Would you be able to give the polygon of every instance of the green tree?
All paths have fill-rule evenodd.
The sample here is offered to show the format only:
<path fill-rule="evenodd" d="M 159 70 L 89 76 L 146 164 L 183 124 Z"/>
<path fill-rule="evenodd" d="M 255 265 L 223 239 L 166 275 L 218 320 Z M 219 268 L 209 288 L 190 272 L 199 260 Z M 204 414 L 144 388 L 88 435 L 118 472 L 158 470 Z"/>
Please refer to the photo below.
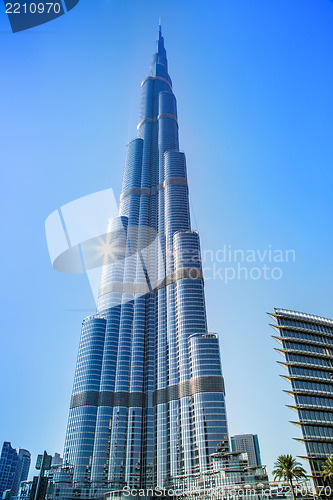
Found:
<path fill-rule="evenodd" d="M 273 472 L 274 480 L 279 479 L 279 480 L 283 479 L 289 483 L 291 488 L 292 495 L 294 500 L 296 500 L 294 489 L 293 480 L 302 479 L 306 478 L 306 471 L 296 459 L 291 456 L 292 455 L 286 454 L 288 455 L 280 455 L 275 463 Z"/>
<path fill-rule="evenodd" d="M 322 474 L 325 480 L 332 480 L 333 478 L 333 456 L 330 456 L 326 459 L 325 463 L 322 468 L 323 468 L 323 470 Z"/>

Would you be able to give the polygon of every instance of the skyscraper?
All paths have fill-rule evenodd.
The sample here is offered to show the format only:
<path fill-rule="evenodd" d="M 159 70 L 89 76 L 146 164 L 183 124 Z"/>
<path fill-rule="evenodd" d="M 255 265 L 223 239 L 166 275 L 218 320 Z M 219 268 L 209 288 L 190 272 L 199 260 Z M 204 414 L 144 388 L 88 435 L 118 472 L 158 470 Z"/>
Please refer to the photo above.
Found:
<path fill-rule="evenodd" d="M 149 76 L 142 82 L 141 106 L 137 137 L 127 147 L 119 216 L 109 222 L 97 313 L 83 321 L 64 451 L 64 462 L 74 466 L 73 482 L 77 495 L 97 498 L 106 491 L 119 491 L 125 486 L 132 488 L 157 488 L 172 487 L 181 478 L 188 479 L 193 474 L 207 471 L 211 467 L 212 454 L 220 450 L 229 451 L 229 444 L 218 336 L 207 331 L 203 276 L 201 264 L 199 235 L 191 229 L 185 154 L 179 151 L 177 112 L 162 34 L 159 26 L 158 38 Z"/>
<path fill-rule="evenodd" d="M 0 495 L 1 499 L 4 491 L 11 489 L 14 481 L 18 458 L 16 449 L 12 448 L 11 443 L 9 442 L 4 442 L 0 459 Z"/>
<path fill-rule="evenodd" d="M 270 314 L 278 324 L 270 325 L 279 332 L 279 336 L 273 337 L 283 345 L 278 351 L 286 358 L 280 364 L 288 370 L 288 375 L 282 376 L 291 383 L 291 390 L 284 391 L 294 397 L 294 404 L 288 406 L 298 413 L 298 421 L 292 422 L 301 427 L 303 438 L 297 440 L 305 444 L 307 455 L 301 458 L 308 460 L 315 485 L 318 489 L 325 485 L 322 475 L 322 466 L 328 456 L 333 455 L 333 320 L 309 314 L 282 309 L 275 308 L 275 314 Z M 326 492 L 322 489 L 322 493 L 325 498 Z"/>
<path fill-rule="evenodd" d="M 29 451 L 24 449 L 19 449 L 19 451 L 12 447 L 10 442 L 4 442 L 0 459 L 0 498 L 2 498 L 3 491 L 10 490 L 13 496 L 17 495 L 21 481 L 25 481 L 28 477 L 31 460 L 31 456 Z"/>
<path fill-rule="evenodd" d="M 242 435 L 235 435 L 230 438 L 231 443 L 232 451 L 237 452 L 246 452 L 248 456 L 248 462 L 249 466 L 257 467 L 255 466 L 261 466 L 261 461 L 259 443 L 258 436 L 251 434 L 244 434 Z"/>
<path fill-rule="evenodd" d="M 18 458 L 17 465 L 12 491 L 13 496 L 17 495 L 22 481 L 26 481 L 28 477 L 31 461 L 31 455 L 29 451 L 25 449 L 18 449 Z"/>

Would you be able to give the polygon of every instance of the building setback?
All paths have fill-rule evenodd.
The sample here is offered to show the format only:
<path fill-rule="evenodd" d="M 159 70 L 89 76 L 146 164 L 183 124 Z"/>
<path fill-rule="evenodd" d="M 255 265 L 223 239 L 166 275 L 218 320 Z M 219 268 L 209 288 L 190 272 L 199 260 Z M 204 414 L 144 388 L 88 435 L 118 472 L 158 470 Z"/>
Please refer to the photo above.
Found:
<path fill-rule="evenodd" d="M 282 309 L 275 309 L 275 314 L 270 314 L 278 324 L 270 325 L 280 334 L 275 339 L 281 343 L 281 348 L 277 350 L 285 357 L 285 361 L 279 363 L 288 370 L 288 375 L 281 375 L 291 383 L 291 390 L 284 391 L 294 397 L 294 405 L 287 405 L 298 413 L 298 421 L 291 422 L 301 427 L 303 438 L 298 440 L 305 444 L 307 456 L 301 457 L 308 460 L 315 485 L 318 488 L 324 485 L 322 474 L 322 467 L 327 457 L 333 454 L 333 320 L 309 314 Z"/>
<path fill-rule="evenodd" d="M 203 473 L 211 468 L 214 453 L 219 449 L 229 450 L 229 442 L 218 336 L 207 331 L 207 325 L 199 234 L 191 230 L 185 154 L 179 150 L 177 107 L 169 73 L 163 37 L 159 26 L 158 38 L 149 76 L 141 84 L 141 109 L 137 136 L 127 147 L 119 216 L 110 221 L 97 313 L 85 319 L 83 323 L 64 450 L 64 466 L 74 467 L 73 482 L 75 496 L 101 498 L 106 491 L 118 491 L 124 488 L 168 488 L 195 474 Z"/>
<path fill-rule="evenodd" d="M 249 434 L 245 434 L 241 435 L 235 435 L 230 438 L 231 442 L 232 452 L 246 452 L 248 456 L 248 465 L 254 467 L 262 465 L 261 462 L 259 443 L 257 435 Z"/>

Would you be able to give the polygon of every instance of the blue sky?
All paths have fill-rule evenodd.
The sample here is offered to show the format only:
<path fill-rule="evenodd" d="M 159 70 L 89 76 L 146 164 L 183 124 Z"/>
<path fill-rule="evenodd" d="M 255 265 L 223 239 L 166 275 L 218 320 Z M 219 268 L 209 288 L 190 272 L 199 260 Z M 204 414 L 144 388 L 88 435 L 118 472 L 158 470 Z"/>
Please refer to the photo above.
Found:
<path fill-rule="evenodd" d="M 1 97 L 2 231 L 1 260 L 2 285 L 1 386 L 0 440 L 29 449 L 34 457 L 45 449 L 50 453 L 62 452 L 82 318 L 93 312 L 94 304 L 86 276 L 59 274 L 51 268 L 43 226 L 48 215 L 64 204 L 91 193 L 111 187 L 119 198 L 126 143 L 136 135 L 141 81 L 148 73 L 160 15 L 169 59 L 169 67 L 178 104 L 181 149 L 186 153 L 194 228 L 200 231 L 202 250 L 211 250 L 214 254 L 225 246 L 244 250 L 295 250 L 295 262 L 281 263 L 282 279 L 235 280 L 209 279 L 212 266 L 207 270 L 206 293 L 209 329 L 220 334 L 230 434 L 258 433 L 262 458 L 270 470 L 279 453 L 304 454 L 304 446 L 291 438 L 300 436 L 300 430 L 289 423 L 296 415 L 284 406 L 293 400 L 283 391 L 289 384 L 278 376 L 284 371 L 275 362 L 280 359 L 266 313 L 279 306 L 332 318 L 332 256 L 333 60 L 333 2 L 329 0 L 193 0 L 95 1 L 82 0 L 74 10 L 51 23 L 22 33 L 12 34 L 2 4 L 0 9 L 1 65 L 0 93 Z"/>

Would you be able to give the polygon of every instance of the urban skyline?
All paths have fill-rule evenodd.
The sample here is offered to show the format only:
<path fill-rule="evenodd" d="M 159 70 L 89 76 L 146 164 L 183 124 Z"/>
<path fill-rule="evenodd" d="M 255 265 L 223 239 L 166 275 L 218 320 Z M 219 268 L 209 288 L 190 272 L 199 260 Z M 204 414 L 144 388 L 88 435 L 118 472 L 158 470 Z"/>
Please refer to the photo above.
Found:
<path fill-rule="evenodd" d="M 218 278 L 206 283 L 208 314 L 210 321 L 210 330 L 223 332 L 221 336 L 226 354 L 224 373 L 227 379 L 228 395 L 230 401 L 228 407 L 232 428 L 230 433 L 254 432 L 259 434 L 262 448 L 263 461 L 271 464 L 279 452 L 291 451 L 289 447 L 293 447 L 294 455 L 299 454 L 300 447 L 290 441 L 295 432 L 288 429 L 288 412 L 281 409 L 287 400 L 281 393 L 281 383 L 273 366 L 276 357 L 271 351 L 275 345 L 271 342 L 265 314 L 277 303 L 298 310 L 305 310 L 330 317 L 330 308 L 327 297 L 329 296 L 329 272 L 324 274 L 324 266 L 329 271 L 327 256 L 330 235 L 324 240 L 320 237 L 323 233 L 329 211 L 324 206 L 326 185 L 320 184 L 320 198 L 318 192 L 319 185 L 314 183 L 310 164 L 302 161 L 304 157 L 299 146 L 306 140 L 293 135 L 294 145 L 290 145 L 284 136 L 279 135 L 279 146 L 284 147 L 284 158 L 288 157 L 287 152 L 298 152 L 292 157 L 295 164 L 295 173 L 300 166 L 305 175 L 301 177 L 295 174 L 295 179 L 301 180 L 301 184 L 292 183 L 293 187 L 289 192 L 282 177 L 288 172 L 282 166 L 281 151 L 271 145 L 263 151 L 260 156 L 256 148 L 251 148 L 250 144 L 258 130 L 254 126 L 249 137 L 248 121 L 241 123 L 240 117 L 250 119 L 254 104 L 259 103 L 259 109 L 262 114 L 261 104 L 265 106 L 270 117 L 277 120 L 275 124 L 269 120 L 271 132 L 282 130 L 281 116 L 278 112 L 275 101 L 270 101 L 271 108 L 267 108 L 268 96 L 260 89 L 261 95 L 258 99 L 251 86 L 239 83 L 242 79 L 235 65 L 231 65 L 229 57 L 231 56 L 249 72 L 247 79 L 250 83 L 255 81 L 257 65 L 249 66 L 249 61 L 254 61 L 254 53 L 261 63 L 265 59 L 262 50 L 255 51 L 258 47 L 257 37 L 267 36 L 270 49 L 274 49 L 274 36 L 278 38 L 279 34 L 277 27 L 279 20 L 286 30 L 287 38 L 281 49 L 285 58 L 285 66 L 277 56 L 278 52 L 274 52 L 277 66 L 276 70 L 290 76 L 292 83 L 297 76 L 291 69 L 292 53 L 288 55 L 285 46 L 291 41 L 303 36 L 300 23 L 293 24 L 293 34 L 288 29 L 285 14 L 296 16 L 296 9 L 283 5 L 277 13 L 277 18 L 273 25 L 273 34 L 270 38 L 259 22 L 250 29 L 250 19 L 254 20 L 262 3 L 257 3 L 253 13 L 246 10 L 241 12 L 241 24 L 235 22 L 236 7 L 225 7 L 224 11 L 233 29 L 232 38 L 222 15 L 222 25 L 221 36 L 217 34 L 218 25 L 210 21 L 210 29 L 203 28 L 205 35 L 198 40 L 197 31 L 199 24 L 198 11 L 186 13 L 187 19 L 191 19 L 192 27 L 184 21 L 185 12 L 179 7 L 180 19 L 177 21 L 177 10 L 173 6 L 169 15 L 162 10 L 162 16 L 166 21 L 167 33 L 171 51 L 172 73 L 176 75 L 184 74 L 180 67 L 186 58 L 186 72 L 176 83 L 176 93 L 183 108 L 181 112 L 181 122 L 182 144 L 187 153 L 193 156 L 190 160 L 193 174 L 190 179 L 192 199 L 195 203 L 195 219 L 199 227 L 204 248 L 211 249 L 215 252 L 222 248 L 225 243 L 226 234 L 230 235 L 229 241 L 234 248 L 263 250 L 271 244 L 274 249 L 296 249 L 296 265 L 285 266 L 283 279 L 276 282 L 234 280 L 225 288 Z M 28 184 L 34 203 L 29 204 L 25 194 L 20 189 L 19 177 L 15 176 L 16 185 L 19 190 L 17 199 L 21 200 L 20 210 L 10 208 L 10 221 L 22 221 L 19 217 L 28 217 L 22 229 L 24 235 L 31 222 L 32 234 L 26 240 L 34 242 L 28 250 L 27 260 L 34 265 L 23 266 L 15 249 L 12 256 L 13 265 L 7 267 L 14 270 L 13 283 L 22 287 L 26 298 L 21 310 L 27 320 L 23 330 L 10 303 L 13 293 L 4 298 L 4 303 L 8 304 L 5 315 L 6 323 L 11 333 L 5 341 L 12 358 L 18 356 L 18 365 L 17 370 L 21 377 L 20 385 L 13 374 L 9 381 L 9 387 L 3 387 L 4 397 L 10 400 L 14 408 L 16 404 L 10 394 L 21 394 L 26 411 L 27 423 L 31 429 L 37 429 L 32 434 L 39 445 L 34 453 L 40 452 L 44 445 L 45 440 L 38 437 L 39 431 L 43 429 L 43 436 L 47 435 L 47 428 L 51 423 L 56 432 L 50 438 L 53 451 L 61 451 L 65 420 L 61 421 L 61 413 L 66 413 L 69 397 L 68 381 L 72 376 L 72 365 L 78 340 L 78 331 L 75 338 L 70 339 L 75 327 L 86 314 L 79 311 L 66 312 L 66 309 L 82 309 L 82 304 L 89 309 L 93 307 L 88 286 L 82 279 L 69 276 L 56 276 L 49 267 L 46 248 L 38 249 L 38 242 L 42 240 L 43 222 L 50 211 L 60 204 L 102 188 L 108 175 L 112 176 L 112 187 L 116 188 L 120 183 L 120 177 L 114 172 L 121 169 L 123 147 L 118 147 L 119 151 L 99 149 L 101 143 L 110 143 L 110 133 L 115 137 L 115 143 L 125 145 L 127 139 L 121 139 L 120 129 L 136 119 L 129 118 L 136 106 L 137 95 L 130 90 L 128 103 L 122 103 L 125 115 L 117 114 L 117 131 L 112 121 L 104 118 L 101 135 L 97 142 L 93 132 L 99 130 L 98 121 L 98 112 L 94 113 L 90 103 L 97 100 L 88 100 L 88 105 L 85 111 L 89 115 L 92 126 L 88 126 L 79 109 L 83 96 L 89 95 L 89 84 L 104 95 L 110 111 L 115 106 L 117 100 L 113 95 L 109 96 L 110 88 L 114 88 L 116 96 L 123 90 L 116 78 L 119 73 L 128 75 L 127 81 L 132 83 L 137 76 L 131 73 L 128 65 L 117 56 L 119 49 L 111 49 L 110 54 L 115 67 L 105 68 L 105 61 L 97 59 L 95 63 L 107 72 L 108 89 L 99 76 L 98 84 L 91 79 L 85 80 L 85 73 L 79 70 L 83 64 L 92 64 L 93 59 L 86 47 L 77 60 L 74 48 L 69 44 L 66 51 L 64 46 L 62 53 L 63 63 L 56 56 L 54 69 L 47 64 L 45 59 L 39 63 L 28 58 L 32 68 L 48 88 L 53 88 L 51 80 L 65 67 L 73 82 L 78 83 L 75 76 L 74 67 L 82 83 L 82 94 L 78 93 L 76 99 L 71 103 L 66 100 L 66 104 L 72 112 L 69 117 L 72 131 L 78 129 L 73 122 L 76 111 L 78 122 L 83 119 L 84 126 L 79 135 L 75 133 L 74 144 L 77 154 L 76 159 L 82 163 L 82 152 L 78 146 L 84 141 L 95 155 L 97 149 L 97 161 L 102 159 L 102 154 L 111 159 L 116 155 L 116 165 L 110 173 L 110 164 L 103 166 L 98 174 L 98 167 L 94 168 L 95 179 L 89 176 L 89 161 L 95 164 L 96 160 L 92 153 L 88 155 L 84 163 L 84 177 L 79 171 L 66 140 L 68 156 L 63 160 L 67 166 L 64 170 L 55 149 L 44 134 L 42 143 L 48 144 L 48 150 L 55 152 L 55 161 L 42 149 L 34 150 L 34 141 L 30 140 L 30 145 L 23 141 L 23 146 L 20 150 L 8 149 L 8 159 L 14 154 L 9 164 L 26 165 L 27 155 L 36 160 L 37 169 L 29 162 L 29 178 L 37 180 L 40 187 L 36 192 L 31 180 Z M 14 60 L 21 61 L 17 54 L 18 48 L 22 49 L 22 39 L 33 55 L 40 53 L 42 40 L 45 47 L 55 53 L 58 49 L 58 39 L 57 30 L 63 29 L 67 42 L 73 35 L 73 22 L 78 36 L 83 28 L 78 25 L 86 20 L 86 26 L 91 27 L 84 7 L 78 7 L 80 23 L 76 25 L 74 13 L 70 20 L 56 21 L 52 28 L 56 33 L 48 35 L 38 34 L 17 38 L 14 45 L 9 44 L 8 63 L 6 77 L 2 83 L 4 90 L 9 90 L 5 86 L 16 74 L 9 69 L 13 68 Z M 318 50 L 329 53 L 331 47 L 328 32 L 325 27 L 329 24 L 331 6 L 319 4 L 315 12 L 323 33 L 317 32 L 311 43 L 304 40 L 304 51 L 309 48 L 309 64 L 312 69 L 316 58 L 318 75 L 320 74 L 321 96 L 313 90 L 311 95 L 316 102 L 325 102 L 325 117 L 328 112 L 327 103 L 324 99 L 326 86 L 330 80 L 330 73 L 326 73 L 324 59 L 316 57 Z M 142 72 L 153 34 L 151 27 L 156 24 L 156 20 L 161 12 L 155 12 L 150 4 L 149 20 L 143 17 L 148 13 L 135 11 L 133 19 L 120 8 L 119 12 L 124 26 L 134 26 L 133 35 L 127 32 L 123 47 L 125 60 L 131 55 L 136 42 L 134 17 L 138 16 L 143 26 L 147 26 L 147 35 L 143 34 L 134 56 L 135 72 Z M 220 77 L 219 92 L 223 91 L 218 101 L 210 102 L 206 92 L 204 97 L 211 103 L 204 110 L 200 102 L 196 101 L 196 112 L 191 111 L 190 98 L 193 103 L 198 88 L 204 89 L 206 67 L 212 67 Z M 249 416 L 246 422 L 241 415 L 241 408 L 248 407 L 251 403 L 247 398 L 246 389 L 252 377 L 252 383 L 262 384 L 267 391 L 270 409 L 266 407 L 266 402 L 260 401 L 259 395 L 254 395 L 256 407 L 261 407 L 260 415 Z M 242 364 L 247 370 L 256 363 L 261 362 L 261 373 L 265 373 L 265 381 L 255 369 L 248 380 L 240 379 L 234 370 L 232 361 L 236 338 L 242 339 L 242 343 L 237 345 L 239 349 L 237 362 Z M 274 440 L 270 442 L 268 429 L 264 421 L 272 416 L 270 408 L 275 408 L 274 419 L 281 425 L 284 442 L 280 448 Z M 18 443 L 10 430 L 8 417 L 3 414 L 5 435 L 2 440 L 10 440 L 16 444 L 24 443 L 22 426 L 16 416 L 19 412 L 15 412 L 11 421 L 17 432 Z M 38 120 L 34 120 L 34 112 L 29 112 L 31 130 L 40 130 L 38 124 L 52 116 L 59 120 L 53 103 L 49 103 L 44 113 L 37 107 Z M 217 194 L 217 185 L 223 194 L 215 197 L 207 195 L 210 182 L 206 178 L 207 166 L 202 171 L 202 165 L 207 165 L 203 153 L 208 154 L 209 165 L 217 181 L 209 193 Z M 323 162 L 317 162 L 325 172 L 325 158 L 329 157 L 329 148 L 325 142 L 327 136 L 312 127 L 311 133 L 322 138 L 320 153 Z M 311 94 L 309 90 L 318 88 L 319 82 L 307 78 L 302 79 L 301 98 Z M 218 43 L 221 50 L 221 63 L 223 75 L 214 63 L 210 49 Z M 246 202 L 254 201 L 247 194 L 242 179 L 241 172 L 256 195 L 256 203 L 249 204 L 247 212 L 245 208 Z M 37 424 L 33 422 L 36 414 L 42 415 L 45 403 L 51 410 L 48 422 L 41 421 Z M 19 92 L 21 111 L 16 114 L 25 121 L 25 114 L 30 105 Z M 21 376 L 27 352 L 31 352 L 33 362 L 28 368 L 29 378 Z M 310 26 L 310 3 L 308 2 L 302 11 L 301 19 L 305 26 Z M 218 158 L 212 154 L 214 143 L 217 139 L 222 140 L 224 154 Z M 258 213 L 267 202 L 268 212 L 274 217 L 274 229 L 269 227 L 269 220 Z M 302 201 L 309 194 L 320 202 L 312 204 L 311 215 Z M 217 214 L 219 242 L 215 247 L 213 242 L 216 238 L 211 221 Z M 292 130 L 295 125 L 295 109 L 292 108 L 293 123 L 288 123 L 286 134 L 292 136 Z M 313 107 L 306 110 L 312 118 L 314 126 L 318 127 L 317 115 Z M 258 19 L 262 22 L 273 14 L 269 9 L 261 11 Z M 254 158 L 258 159 L 263 172 L 267 172 L 267 183 L 256 168 Z M 237 108 L 237 102 L 244 104 L 244 97 L 254 98 L 249 107 Z M 45 338 L 45 321 L 47 316 L 53 318 L 53 324 L 48 327 L 49 337 Z M 309 282 L 307 293 L 300 287 L 305 271 Z M 52 370 L 47 382 L 40 379 L 40 370 Z M 282 192 L 283 204 L 273 201 L 277 188 Z M 35 321 L 36 315 L 32 315 L 32 302 L 38 304 L 39 323 Z M 320 261 L 319 262 L 315 241 L 311 234 L 321 240 Z M 173 23 L 179 27 L 182 23 L 182 34 L 175 32 L 175 37 L 171 36 Z M 12 343 L 15 338 L 16 351 L 18 334 L 23 353 L 16 352 Z M 70 95 L 73 96 L 74 89 L 66 78 L 60 84 L 60 88 L 70 84 Z M 17 134 L 23 138 L 29 131 L 19 125 Z M 240 124 L 239 133 L 239 149 L 235 140 L 236 122 Z M 63 120 L 65 109 L 55 95 L 57 105 L 62 111 L 59 121 Z M 213 313 L 214 308 L 217 310 L 224 305 L 223 318 Z M 300 119 L 298 130 L 302 130 L 306 137 L 306 119 L 302 124 Z M 49 102 L 47 95 L 37 98 L 37 104 Z M 205 124 L 194 119 L 200 109 L 200 116 L 206 117 Z M 245 45 L 244 36 L 249 52 L 240 57 L 240 51 Z M 192 138 L 203 136 L 205 148 Z M 54 283 L 54 292 L 47 288 L 47 279 Z M 64 310 L 55 318 L 54 309 L 51 305 Z M 35 81 L 29 69 L 22 62 L 21 67 L 29 72 L 30 80 Z M 121 33 L 115 34 L 111 38 L 113 43 L 121 38 Z M 269 173 L 269 166 L 273 165 L 279 176 Z M 247 172 L 251 172 L 257 180 L 255 186 Z M 217 92 L 216 81 L 211 81 L 209 85 Z M 48 394 L 51 385 L 54 395 L 53 402 Z M 12 229 L 16 224 L 11 224 L 11 231 L 15 246 L 16 237 Z M 29 280 L 32 287 L 28 294 L 25 288 Z M 37 386 L 43 391 L 43 399 L 38 396 Z M 46 174 L 44 167 L 50 163 L 50 173 Z M 318 282 L 320 293 L 312 294 Z M 245 318 L 239 318 L 236 314 L 241 309 Z M 270 161 L 276 153 L 279 159 L 275 163 Z M 177 54 L 176 46 L 182 47 L 182 54 Z M 38 275 L 36 279 L 29 275 L 33 270 Z M 42 266 L 41 278 L 37 272 L 38 266 Z M 242 148 L 254 155 L 242 154 Z M 296 197 L 298 201 L 295 205 L 289 201 Z M 249 224 L 251 217 L 256 220 L 256 224 Z M 210 123 L 210 136 L 205 131 Z M 244 222 L 244 215 L 238 216 L 240 211 L 247 214 Z M 226 216 L 227 207 L 234 207 Z M 242 227 L 242 236 L 235 230 Z M 237 179 L 238 185 L 236 190 L 233 178 Z M 261 236 L 263 226 L 265 230 L 266 237 Z M 195 51 L 196 65 L 192 64 Z M 38 291 L 43 290 L 43 296 L 38 296 Z M 230 154 L 231 149 L 236 152 L 234 157 Z M 22 392 L 22 379 L 26 381 Z M 187 85 L 186 77 L 191 82 L 191 86 Z M 313 222 L 312 226 L 307 224 L 308 219 Z M 298 212 L 297 203 L 303 208 Z M 63 198 L 59 204 L 59 192 Z M 123 86 L 131 88 L 126 81 Z M 96 12 L 101 12 L 100 7 L 96 7 Z M 76 61 L 75 65 L 67 64 L 72 61 Z M 114 112 L 105 115 L 114 117 Z M 269 70 L 273 71 L 273 65 L 269 65 Z M 247 356 L 251 352 L 251 363 Z M 52 176 L 52 190 L 49 189 Z M 327 180 L 329 171 L 324 173 Z M 267 115 L 261 114 L 257 120 Z M 23 153 L 22 161 L 17 161 Z M 25 179 L 25 169 L 21 173 Z M 100 34 L 95 40 L 101 40 Z M 284 81 L 277 79 L 280 85 Z M 325 127 L 323 121 L 319 127 Z M 66 179 L 65 185 L 60 179 Z M 48 201 L 44 198 L 48 192 Z M 240 35 L 245 26 L 245 33 Z M 87 138 L 92 138 L 90 145 Z M 62 143 L 59 139 L 57 148 Z M 295 51 L 298 48 L 291 44 Z M 290 217 L 285 216 L 288 210 Z M 94 29 L 94 37 L 98 33 Z M 306 75 L 308 69 L 303 68 Z M 9 134 L 5 130 L 5 138 Z M 277 229 L 277 237 L 273 236 Z M 272 88 L 277 91 L 277 85 Z M 8 207 L 14 207 L 10 202 Z M 254 298 L 257 302 L 254 308 Z M 265 188 L 269 189 L 265 195 Z M 8 192 L 15 192 L 9 188 Z M 20 268 L 20 275 L 16 274 Z M 45 353 L 41 359 L 41 352 Z M 234 90 L 230 87 L 235 84 Z M 53 339 L 50 347 L 50 338 Z"/>

